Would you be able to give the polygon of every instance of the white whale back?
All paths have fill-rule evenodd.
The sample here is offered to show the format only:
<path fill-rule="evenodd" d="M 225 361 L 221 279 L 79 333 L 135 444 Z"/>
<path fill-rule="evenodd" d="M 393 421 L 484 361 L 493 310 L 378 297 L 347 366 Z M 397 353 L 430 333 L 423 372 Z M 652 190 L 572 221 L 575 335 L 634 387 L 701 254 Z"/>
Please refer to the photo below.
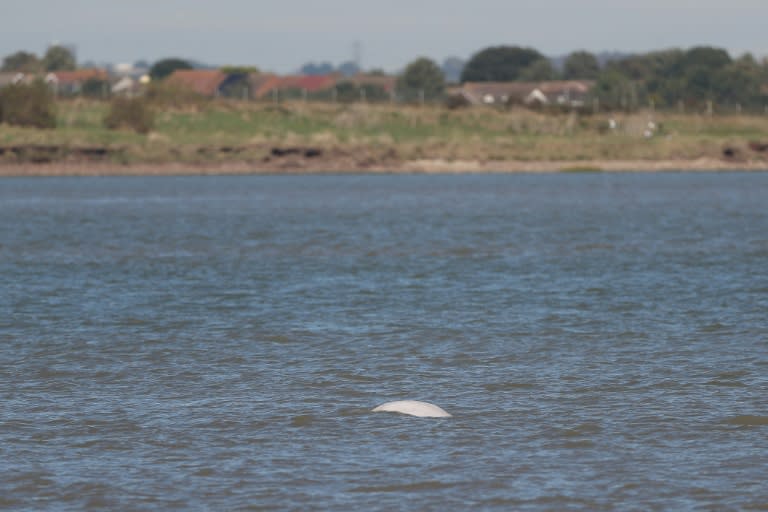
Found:
<path fill-rule="evenodd" d="M 373 409 L 372 412 L 394 412 L 419 417 L 427 417 L 438 418 L 451 417 L 451 415 L 441 408 L 433 404 L 427 402 L 411 400 L 389 402 L 385 403 Z"/>

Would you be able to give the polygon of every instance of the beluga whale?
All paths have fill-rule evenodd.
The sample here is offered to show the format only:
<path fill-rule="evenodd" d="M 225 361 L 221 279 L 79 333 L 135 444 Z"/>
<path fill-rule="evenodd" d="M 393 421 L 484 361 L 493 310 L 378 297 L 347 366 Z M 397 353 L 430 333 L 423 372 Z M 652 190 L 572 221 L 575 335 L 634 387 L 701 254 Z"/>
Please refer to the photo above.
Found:
<path fill-rule="evenodd" d="M 394 401 L 385 403 L 374 408 L 371 412 L 394 412 L 417 417 L 440 418 L 452 417 L 450 414 L 438 406 L 427 402 L 412 400 L 403 400 L 401 401 Z"/>

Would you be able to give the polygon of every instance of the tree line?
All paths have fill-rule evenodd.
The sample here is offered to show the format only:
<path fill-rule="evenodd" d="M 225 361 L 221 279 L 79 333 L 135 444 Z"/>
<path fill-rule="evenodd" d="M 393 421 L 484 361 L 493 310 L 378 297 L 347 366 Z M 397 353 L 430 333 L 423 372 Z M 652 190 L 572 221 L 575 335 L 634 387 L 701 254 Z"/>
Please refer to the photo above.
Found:
<path fill-rule="evenodd" d="M 506 81 L 585 80 L 594 81 L 593 95 L 605 109 L 633 109 L 650 106 L 661 108 L 699 108 L 714 104 L 736 107 L 764 109 L 768 103 L 768 60 L 759 61 L 749 53 L 734 59 L 722 48 L 700 46 L 687 49 L 670 49 L 626 56 L 601 64 L 594 54 L 584 51 L 573 52 L 565 59 L 561 69 L 556 69 L 550 60 L 535 49 L 519 47 L 498 46 L 484 49 L 476 54 L 468 61 L 461 74 L 461 82 Z"/>
<path fill-rule="evenodd" d="M 632 110 L 643 107 L 695 110 L 715 105 L 755 110 L 768 108 L 768 59 L 759 60 L 748 53 L 733 59 L 725 49 L 707 46 L 699 46 L 687 49 L 669 49 L 629 55 L 603 62 L 595 54 L 582 50 L 571 53 L 558 65 L 536 49 L 518 46 L 492 46 L 478 51 L 465 62 L 455 58 L 447 59 L 442 67 L 430 58 L 420 57 L 409 63 L 398 75 L 398 92 L 406 98 L 434 101 L 443 98 L 449 85 L 448 73 L 460 82 L 506 82 L 513 81 L 536 82 L 555 80 L 587 80 L 594 83 L 592 96 L 602 109 L 619 109 Z M 75 69 L 77 65 L 73 54 L 63 46 L 51 46 L 41 58 L 30 52 L 20 51 L 5 57 L 2 63 L 2 71 L 42 72 Z M 184 58 L 165 58 L 154 63 L 148 71 L 153 80 L 161 80 L 177 69 L 190 69 L 195 66 Z M 335 69 L 329 63 L 309 64 L 302 68 L 303 74 L 315 74 Z M 359 70 L 350 62 L 339 68 L 348 75 Z M 371 99 L 387 96 L 371 88 L 367 97 Z M 225 69 L 256 71 L 254 67 L 230 67 Z M 342 86 L 342 92 L 354 96 Z"/>

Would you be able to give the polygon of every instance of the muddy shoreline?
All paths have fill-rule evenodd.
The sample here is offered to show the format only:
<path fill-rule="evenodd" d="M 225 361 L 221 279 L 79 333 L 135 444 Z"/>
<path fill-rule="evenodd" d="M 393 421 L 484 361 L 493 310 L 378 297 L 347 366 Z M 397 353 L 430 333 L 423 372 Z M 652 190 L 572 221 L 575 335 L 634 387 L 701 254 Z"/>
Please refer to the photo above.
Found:
<path fill-rule="evenodd" d="M 768 162 L 761 160 L 734 160 L 707 158 L 680 160 L 579 160 L 565 161 L 461 160 L 451 161 L 436 159 L 402 160 L 386 158 L 378 161 L 362 160 L 348 156 L 303 158 L 291 156 L 263 161 L 188 162 L 138 163 L 123 164 L 105 161 L 56 161 L 40 163 L 22 162 L 0 162 L 0 177 L 48 176 L 142 176 L 221 175 L 298 174 L 429 174 L 496 173 L 583 172 L 652 172 L 675 171 L 768 171 Z"/>

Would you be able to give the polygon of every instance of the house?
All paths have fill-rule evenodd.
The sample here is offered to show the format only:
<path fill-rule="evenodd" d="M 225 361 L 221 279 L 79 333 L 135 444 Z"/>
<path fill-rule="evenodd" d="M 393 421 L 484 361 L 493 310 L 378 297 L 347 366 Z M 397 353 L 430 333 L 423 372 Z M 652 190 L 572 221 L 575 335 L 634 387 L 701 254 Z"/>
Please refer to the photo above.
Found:
<path fill-rule="evenodd" d="M 28 82 L 29 78 L 24 73 L 15 71 L 13 72 L 0 72 L 0 88 L 13 84 L 24 83 Z"/>
<path fill-rule="evenodd" d="M 231 76 L 219 70 L 204 70 L 194 69 L 192 70 L 176 70 L 165 79 L 165 83 L 175 86 L 190 90 L 207 97 L 216 97 L 220 96 L 227 81 Z"/>
<path fill-rule="evenodd" d="M 573 81 L 516 82 L 468 82 L 459 87 L 452 90 L 449 94 L 458 95 L 464 98 L 470 105 L 502 105 L 517 104 L 529 106 L 564 106 L 577 108 L 583 106 L 595 82 L 571 80 Z"/>
<path fill-rule="evenodd" d="M 48 72 L 45 76 L 45 82 L 51 86 L 56 94 L 63 95 L 75 95 L 81 93 L 86 82 L 93 81 L 109 82 L 109 74 L 105 69 L 97 68 L 91 68 L 89 69 L 82 69 L 70 71 L 58 71 Z"/>
<path fill-rule="evenodd" d="M 168 84 L 186 89 L 206 97 L 221 97 L 246 98 L 250 96 L 249 73 L 229 73 L 219 70 L 212 70 L 194 69 L 192 70 L 176 70 L 164 80 Z"/>
<path fill-rule="evenodd" d="M 292 75 L 288 76 L 266 75 L 258 75 L 252 78 L 250 82 L 254 85 L 253 94 L 253 98 L 265 98 L 271 95 L 290 96 L 314 94 L 326 91 L 333 89 L 339 80 L 339 75 L 335 74 L 327 75 Z"/>
<path fill-rule="evenodd" d="M 139 95 L 142 91 L 144 83 L 139 78 L 138 80 L 130 76 L 121 76 L 111 84 L 111 93 L 114 95 L 132 97 Z"/>
<path fill-rule="evenodd" d="M 510 103 L 522 103 L 527 96 L 535 89 L 536 83 L 520 82 L 466 82 L 460 87 L 456 88 L 448 93 L 461 96 L 471 105 L 506 105 Z"/>
<path fill-rule="evenodd" d="M 380 74 L 373 74 L 359 73 L 347 79 L 349 81 L 353 83 L 358 87 L 362 87 L 366 86 L 379 88 L 391 95 L 395 93 L 397 82 L 397 77 Z"/>
<path fill-rule="evenodd" d="M 133 64 L 127 63 L 118 63 L 113 66 L 111 70 L 113 75 L 119 77 L 130 77 L 136 80 L 140 79 L 141 77 L 149 74 L 150 69 L 147 67 L 138 67 Z"/>
<path fill-rule="evenodd" d="M 277 75 L 265 73 L 251 73 L 248 77 L 248 82 L 251 92 L 251 98 L 265 98 L 272 90 L 276 88 L 280 78 Z"/>
<path fill-rule="evenodd" d="M 523 98 L 522 103 L 527 106 L 532 107 L 542 107 L 547 105 L 550 103 L 549 99 L 545 93 L 538 87 L 536 87 L 527 95 Z"/>
<path fill-rule="evenodd" d="M 536 88 L 548 99 L 545 104 L 572 107 L 577 108 L 584 107 L 591 91 L 595 85 L 595 81 L 573 80 L 562 80 L 560 81 L 549 81 L 540 83 Z"/>

